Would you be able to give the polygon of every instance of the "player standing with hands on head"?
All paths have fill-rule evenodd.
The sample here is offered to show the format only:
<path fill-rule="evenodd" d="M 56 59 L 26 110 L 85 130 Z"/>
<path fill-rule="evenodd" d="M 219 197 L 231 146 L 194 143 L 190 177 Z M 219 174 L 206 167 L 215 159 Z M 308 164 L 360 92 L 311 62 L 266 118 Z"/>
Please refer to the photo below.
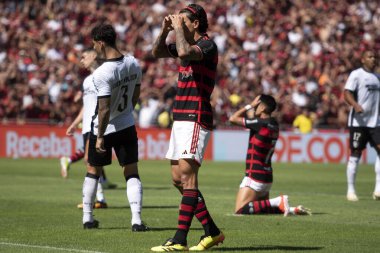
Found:
<path fill-rule="evenodd" d="M 200 5 L 190 4 L 179 12 L 179 15 L 169 15 L 164 18 L 161 31 L 153 46 L 153 56 L 157 58 L 178 57 L 181 61 L 178 80 L 177 89 L 173 111 L 173 124 L 168 152 L 165 157 L 171 160 L 171 172 L 174 185 L 182 194 L 182 200 L 180 205 L 177 230 L 173 238 L 169 239 L 162 246 L 152 247 L 152 251 L 160 252 L 173 251 L 202 251 L 223 242 L 224 236 L 215 224 L 209 213 L 202 195 L 198 187 L 198 173 L 211 132 L 213 121 L 212 108 L 210 102 L 210 97 L 215 85 L 216 72 L 218 60 L 218 53 L 216 45 L 206 34 L 208 24 L 206 12 Z M 199 244 L 188 249 L 187 244 L 187 237 L 194 214 L 202 224 L 205 233 L 201 238 Z M 166 39 L 170 31 L 174 31 L 176 36 L 175 44 L 166 45 Z"/>
<path fill-rule="evenodd" d="M 355 188 L 355 182 L 358 165 L 363 150 L 365 149 L 368 141 L 377 152 L 377 156 L 375 164 L 376 182 L 373 194 L 373 199 L 380 200 L 380 115 L 379 117 L 380 109 L 380 75 L 374 73 L 377 63 L 377 57 L 374 51 L 367 50 L 363 52 L 361 59 L 362 67 L 351 72 L 345 85 L 344 96 L 345 101 L 352 107 L 348 117 L 348 124 L 350 135 L 350 148 L 351 152 L 346 169 L 348 186 L 346 198 L 350 201 L 358 201 Z"/>
<path fill-rule="evenodd" d="M 140 216 L 142 205 L 142 186 L 138 172 L 138 142 L 133 113 L 134 108 L 139 98 L 142 73 L 139 65 L 136 59 L 130 55 L 124 55 L 117 49 L 116 42 L 116 33 L 113 27 L 107 24 L 102 24 L 93 28 L 91 35 L 94 47 L 100 58 L 105 59 L 103 64 L 96 69 L 93 74 L 93 81 L 98 95 L 97 106 L 92 124 L 92 131 L 90 135 L 88 160 L 89 164 L 83 186 L 83 225 L 85 229 L 98 228 L 99 222 L 93 219 L 93 211 L 92 207 L 96 191 L 96 187 L 101 171 L 101 167 L 112 163 L 112 147 L 114 150 L 120 165 L 123 169 L 127 187 L 127 193 L 132 215 L 132 231 L 137 232 L 149 230 L 142 222 Z"/>
<path fill-rule="evenodd" d="M 278 105 L 272 96 L 263 94 L 256 97 L 251 104 L 249 104 L 235 112 L 230 118 L 229 121 L 234 124 L 250 129 L 249 142 L 247 150 L 245 176 L 242 181 L 236 198 L 235 213 L 248 215 L 261 214 L 282 213 L 285 217 L 289 214 L 311 214 L 310 210 L 302 206 L 290 207 L 288 201 L 288 195 L 282 195 L 275 198 L 269 199 L 269 195 L 273 180 L 273 173 L 271 161 L 279 134 L 279 126 L 276 120 L 272 115 Z M 248 118 L 244 116 L 249 110 L 253 110 L 253 118 Z"/>

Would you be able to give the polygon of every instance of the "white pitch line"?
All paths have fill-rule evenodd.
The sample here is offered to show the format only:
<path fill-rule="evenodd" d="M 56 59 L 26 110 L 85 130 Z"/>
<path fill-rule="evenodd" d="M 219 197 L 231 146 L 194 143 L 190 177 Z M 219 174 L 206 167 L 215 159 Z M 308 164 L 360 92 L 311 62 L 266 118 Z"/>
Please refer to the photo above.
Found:
<path fill-rule="evenodd" d="M 43 249 L 47 249 L 63 251 L 71 252 L 88 253 L 107 253 L 105 252 L 94 251 L 86 250 L 75 249 L 61 248 L 48 246 L 34 245 L 25 244 L 15 243 L 0 242 L 0 245 L 5 245 L 19 247 L 37 248 Z"/>

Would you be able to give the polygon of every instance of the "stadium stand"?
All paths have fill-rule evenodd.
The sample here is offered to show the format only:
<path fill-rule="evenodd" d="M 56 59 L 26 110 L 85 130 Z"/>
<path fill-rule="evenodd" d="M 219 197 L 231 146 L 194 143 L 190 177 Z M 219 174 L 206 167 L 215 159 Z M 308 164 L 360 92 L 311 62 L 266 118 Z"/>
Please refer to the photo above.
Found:
<path fill-rule="evenodd" d="M 205 5 L 213 29 L 208 33 L 217 43 L 220 56 L 217 84 L 212 99 L 215 110 L 215 127 L 228 127 L 228 118 L 236 108 L 247 103 L 259 93 L 273 94 L 279 102 L 280 106 L 277 115 L 281 126 L 289 126 L 305 106 L 313 113 L 315 128 L 345 128 L 348 106 L 343 102 L 342 91 L 349 72 L 356 67 L 364 48 L 380 49 L 380 1 L 320 0 L 304 1 L 300 0 L 236 1 L 209 0 Z M 0 118 L 3 123 L 12 122 L 42 122 L 52 124 L 69 124 L 82 105 L 74 102 L 74 97 L 81 87 L 82 80 L 87 74 L 78 64 L 80 51 L 91 46 L 89 33 L 96 23 L 106 20 L 112 22 L 122 42 L 118 46 L 124 52 L 131 52 L 139 59 L 144 72 L 141 101 L 151 101 L 139 105 L 139 111 L 146 104 L 155 105 L 150 126 L 169 127 L 168 118 L 159 124 L 158 118 L 161 113 L 170 109 L 175 87 L 177 62 L 173 59 L 153 60 L 151 53 L 152 43 L 160 28 L 163 15 L 175 12 L 183 7 L 184 2 L 159 0 L 117 1 L 97 0 L 81 1 L 67 0 L 15 1 L 0 1 Z"/>

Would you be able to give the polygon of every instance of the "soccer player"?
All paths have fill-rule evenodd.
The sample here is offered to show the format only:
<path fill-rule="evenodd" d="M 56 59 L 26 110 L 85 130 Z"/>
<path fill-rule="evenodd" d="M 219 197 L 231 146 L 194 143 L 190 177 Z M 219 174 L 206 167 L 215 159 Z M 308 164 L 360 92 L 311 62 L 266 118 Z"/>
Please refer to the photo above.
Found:
<path fill-rule="evenodd" d="M 138 171 L 138 145 L 137 134 L 133 115 L 133 111 L 139 97 L 142 72 L 137 60 L 132 55 L 123 55 L 118 49 L 116 45 L 116 33 L 113 27 L 107 24 L 100 24 L 92 29 L 91 34 L 94 47 L 99 57 L 106 60 L 93 72 L 93 80 L 97 93 L 97 108 L 93 117 L 92 128 L 89 139 L 88 160 L 87 174 L 84 180 L 83 187 L 83 225 L 85 229 L 98 228 L 99 222 L 93 219 L 93 202 L 96 191 L 97 182 L 101 173 L 101 167 L 112 163 L 112 147 L 114 150 L 120 165 L 123 169 L 127 187 L 126 191 L 130 206 L 132 215 L 132 231 L 137 232 L 147 231 L 148 227 L 141 222 L 142 196 L 143 191 Z"/>
<path fill-rule="evenodd" d="M 83 154 L 86 166 L 88 159 L 88 140 L 89 134 L 91 130 L 91 118 L 95 111 L 96 106 L 97 98 L 95 87 L 92 81 L 93 77 L 91 73 L 90 75 L 86 77 L 83 83 L 83 106 L 80 112 L 69 127 L 65 133 L 69 136 L 73 136 L 78 126 L 82 123 L 82 131 L 84 147 L 83 150 L 84 150 Z M 84 51 L 81 58 L 80 62 L 83 67 L 88 70 L 92 72 L 98 67 L 97 58 L 97 54 L 95 50 L 91 49 Z M 94 205 L 94 208 L 108 208 L 103 191 L 103 187 L 101 183 L 104 173 L 104 169 L 102 167 L 102 175 L 98 183 L 96 197 L 97 200 Z M 67 178 L 68 169 L 61 169 L 61 172 L 64 171 Z M 79 204 L 77 208 L 83 208 L 83 204 Z M 61 159 L 61 166 L 62 168 L 62 157 Z"/>
<path fill-rule="evenodd" d="M 345 101 L 351 106 L 348 121 L 350 144 L 350 151 L 351 151 L 346 170 L 348 187 L 346 196 L 348 201 L 359 201 L 355 188 L 355 179 L 359 161 L 363 150 L 365 149 L 368 142 L 375 148 L 377 155 L 375 164 L 376 182 L 373 194 L 373 199 L 380 200 L 380 119 L 379 115 L 380 95 L 380 86 L 379 75 L 374 73 L 377 63 L 377 56 L 373 51 L 367 50 L 363 52 L 361 59 L 362 67 L 351 72 L 345 85 L 344 96 Z"/>
<path fill-rule="evenodd" d="M 279 134 L 279 126 L 276 120 L 271 116 L 277 105 L 275 100 L 272 96 L 263 94 L 256 97 L 251 104 L 249 104 L 235 112 L 228 120 L 232 123 L 250 129 L 249 142 L 246 159 L 246 163 L 245 176 L 242 181 L 236 199 L 235 214 L 258 214 L 281 213 L 286 217 L 289 213 L 296 214 L 311 214 L 310 210 L 301 206 L 293 207 L 289 207 L 288 196 L 284 195 L 275 198 L 269 199 L 269 195 L 273 180 L 271 160 Z M 246 111 L 253 110 L 254 118 L 246 118 Z"/>
<path fill-rule="evenodd" d="M 217 45 L 210 39 L 206 33 L 208 26 L 206 11 L 199 4 L 190 4 L 179 12 L 179 15 L 169 15 L 164 18 L 161 31 L 153 46 L 153 56 L 157 58 L 163 58 L 167 57 L 180 58 L 181 62 L 179 69 L 177 89 L 173 111 L 173 122 L 169 147 L 166 158 L 171 160 L 171 171 L 174 184 L 182 194 L 182 198 L 179 210 L 178 225 L 175 235 L 161 246 L 153 247 L 152 251 L 162 252 L 169 251 L 187 251 L 187 237 L 194 214 L 202 224 L 205 232 L 197 245 L 189 249 L 196 251 L 202 251 L 223 242 L 224 236 L 215 224 L 209 213 L 203 196 L 198 187 L 198 172 L 202 162 L 205 149 L 211 133 L 213 122 L 212 108 L 210 102 L 210 97 L 214 88 L 218 58 Z M 176 36 L 175 44 L 166 45 L 166 39 L 169 31 L 174 31 Z"/>

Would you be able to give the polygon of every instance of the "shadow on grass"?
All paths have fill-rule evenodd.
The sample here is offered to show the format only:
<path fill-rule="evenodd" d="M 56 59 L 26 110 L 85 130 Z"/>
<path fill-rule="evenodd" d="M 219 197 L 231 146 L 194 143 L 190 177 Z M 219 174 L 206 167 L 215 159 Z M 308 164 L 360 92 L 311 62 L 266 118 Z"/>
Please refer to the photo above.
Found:
<path fill-rule="evenodd" d="M 143 189 L 146 190 L 169 190 L 174 188 L 172 187 L 145 187 L 144 185 Z M 120 186 L 119 188 L 119 186 L 115 188 L 105 188 L 106 191 L 114 191 L 121 190 L 125 191 L 126 190 L 125 186 Z"/>
<path fill-rule="evenodd" d="M 178 205 L 164 206 L 156 205 L 158 206 L 144 206 L 141 208 L 146 209 L 178 209 Z M 108 209 L 130 209 L 130 207 L 128 206 L 108 206 L 107 210 Z"/>
<path fill-rule="evenodd" d="M 219 251 L 221 252 L 226 251 L 270 251 L 274 250 L 293 251 L 308 251 L 317 250 L 321 250 L 325 247 L 312 247 L 294 246 L 290 246 L 272 245 L 258 245 L 260 246 L 244 247 L 228 247 L 218 248 L 214 248 L 211 250 L 216 252 Z"/>
<path fill-rule="evenodd" d="M 155 227 L 150 227 L 150 230 L 143 233 L 149 232 L 166 231 L 175 231 L 178 229 L 175 227 L 163 227 L 159 228 Z M 104 230 L 131 230 L 131 227 L 101 227 L 97 229 Z M 192 230 L 202 230 L 203 232 L 203 228 L 192 228 Z"/>
<path fill-rule="evenodd" d="M 167 228 L 169 227 L 161 227 L 163 228 L 157 227 L 150 227 L 150 231 L 177 231 L 177 227 Z M 194 230 L 198 231 L 202 230 L 203 232 L 203 228 L 191 228 L 192 232 Z"/>

